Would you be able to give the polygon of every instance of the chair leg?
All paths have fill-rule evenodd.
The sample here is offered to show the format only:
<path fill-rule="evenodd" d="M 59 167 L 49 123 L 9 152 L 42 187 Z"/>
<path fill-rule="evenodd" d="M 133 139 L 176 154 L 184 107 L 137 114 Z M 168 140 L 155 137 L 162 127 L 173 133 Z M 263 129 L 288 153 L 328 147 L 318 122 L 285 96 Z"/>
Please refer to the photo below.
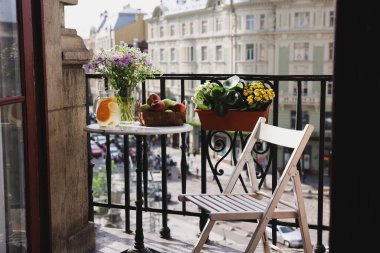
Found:
<path fill-rule="evenodd" d="M 301 183 L 300 178 L 298 173 L 292 177 L 292 179 L 294 183 L 294 187 L 296 196 L 297 204 L 299 211 L 299 215 L 298 219 L 300 227 L 301 234 L 303 241 L 304 252 L 307 253 L 313 253 L 312 246 L 309 231 L 306 213 L 303 198 L 301 187 Z"/>
<path fill-rule="evenodd" d="M 266 231 L 264 231 L 262 238 L 263 247 L 264 249 L 264 253 L 269 253 L 271 252 L 269 243 Z"/>
<path fill-rule="evenodd" d="M 260 221 L 257 226 L 246 249 L 245 253 L 251 253 L 255 252 L 256 249 L 260 240 L 264 235 L 266 225 L 268 224 L 268 220 L 260 220 Z M 265 235 L 266 237 L 266 234 Z"/>
<path fill-rule="evenodd" d="M 210 233 L 213 226 L 214 226 L 215 222 L 214 220 L 208 220 L 208 221 L 205 226 L 194 248 L 192 251 L 192 253 L 199 253 L 201 250 L 208 237 L 209 233 Z"/>

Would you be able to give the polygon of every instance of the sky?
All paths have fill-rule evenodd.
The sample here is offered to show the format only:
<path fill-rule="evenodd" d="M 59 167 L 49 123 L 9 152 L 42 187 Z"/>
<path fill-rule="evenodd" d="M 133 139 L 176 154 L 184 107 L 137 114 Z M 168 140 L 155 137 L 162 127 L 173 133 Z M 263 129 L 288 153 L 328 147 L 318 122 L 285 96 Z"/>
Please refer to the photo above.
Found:
<path fill-rule="evenodd" d="M 151 14 L 154 8 L 160 4 L 160 0 L 78 0 L 78 5 L 68 6 L 65 7 L 65 28 L 72 28 L 77 30 L 78 35 L 85 39 L 89 37 L 90 30 L 92 26 L 97 26 L 100 22 L 100 14 L 106 10 L 107 10 L 109 15 L 111 16 L 117 13 L 122 10 L 123 6 L 130 4 L 132 8 L 139 9 L 148 14 Z"/>

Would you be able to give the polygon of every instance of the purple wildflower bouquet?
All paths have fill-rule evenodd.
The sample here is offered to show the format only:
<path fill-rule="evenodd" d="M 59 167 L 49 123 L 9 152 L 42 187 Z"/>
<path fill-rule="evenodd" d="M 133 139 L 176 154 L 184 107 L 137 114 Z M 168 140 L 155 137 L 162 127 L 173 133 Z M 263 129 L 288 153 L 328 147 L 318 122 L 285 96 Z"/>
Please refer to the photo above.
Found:
<path fill-rule="evenodd" d="M 134 120 L 135 114 L 136 94 L 134 94 L 136 86 L 147 78 L 147 77 L 154 78 L 156 74 L 160 74 L 160 70 L 154 67 L 151 58 L 145 53 L 141 52 L 139 48 L 130 47 L 125 43 L 121 43 L 108 50 L 101 50 L 97 55 L 96 53 L 87 68 L 103 75 L 109 79 L 108 80 L 109 87 L 115 90 L 118 98 L 118 102 L 121 112 L 122 121 L 124 120 L 129 122 Z"/>
<path fill-rule="evenodd" d="M 97 54 L 95 54 L 89 65 L 89 69 L 92 69 L 97 72 L 102 74 L 108 78 L 110 87 L 118 91 L 121 96 L 126 93 L 123 91 L 130 87 L 136 87 L 138 83 L 142 82 L 148 77 L 154 78 L 154 74 L 158 74 L 161 72 L 154 67 L 152 61 L 148 55 L 148 54 L 141 52 L 139 48 L 130 47 L 125 43 L 121 43 L 108 50 L 102 50 Z"/>

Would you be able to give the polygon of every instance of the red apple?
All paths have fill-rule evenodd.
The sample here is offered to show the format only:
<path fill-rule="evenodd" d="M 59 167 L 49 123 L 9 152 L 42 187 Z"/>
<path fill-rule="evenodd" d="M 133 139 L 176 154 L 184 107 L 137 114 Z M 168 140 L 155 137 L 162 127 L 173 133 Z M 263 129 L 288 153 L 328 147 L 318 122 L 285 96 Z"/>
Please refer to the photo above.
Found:
<path fill-rule="evenodd" d="M 180 103 L 177 103 L 173 105 L 170 109 L 171 109 L 175 112 L 185 112 L 186 110 L 186 106 L 184 104 Z"/>
<path fill-rule="evenodd" d="M 161 100 L 154 100 L 151 105 L 150 110 L 151 111 L 153 111 L 160 112 L 165 110 L 165 103 Z"/>
<path fill-rule="evenodd" d="M 160 100 L 161 100 L 161 99 L 159 95 L 155 93 L 151 93 L 148 98 L 147 100 L 147 104 L 150 105 L 152 105 L 153 101 Z"/>

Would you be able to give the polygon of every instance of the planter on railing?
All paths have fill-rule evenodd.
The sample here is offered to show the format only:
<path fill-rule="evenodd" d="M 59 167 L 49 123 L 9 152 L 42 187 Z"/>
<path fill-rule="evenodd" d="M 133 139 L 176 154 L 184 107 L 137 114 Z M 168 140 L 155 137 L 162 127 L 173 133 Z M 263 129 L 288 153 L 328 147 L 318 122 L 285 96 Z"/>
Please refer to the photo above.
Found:
<path fill-rule="evenodd" d="M 267 120 L 268 118 L 270 106 L 267 106 L 266 110 L 262 111 L 247 111 L 229 110 L 227 115 L 222 117 L 217 115 L 214 110 L 203 110 L 195 109 L 195 112 L 197 112 L 201 123 L 201 128 L 204 130 L 215 130 L 238 131 L 252 131 L 259 117 L 265 117 Z"/>

